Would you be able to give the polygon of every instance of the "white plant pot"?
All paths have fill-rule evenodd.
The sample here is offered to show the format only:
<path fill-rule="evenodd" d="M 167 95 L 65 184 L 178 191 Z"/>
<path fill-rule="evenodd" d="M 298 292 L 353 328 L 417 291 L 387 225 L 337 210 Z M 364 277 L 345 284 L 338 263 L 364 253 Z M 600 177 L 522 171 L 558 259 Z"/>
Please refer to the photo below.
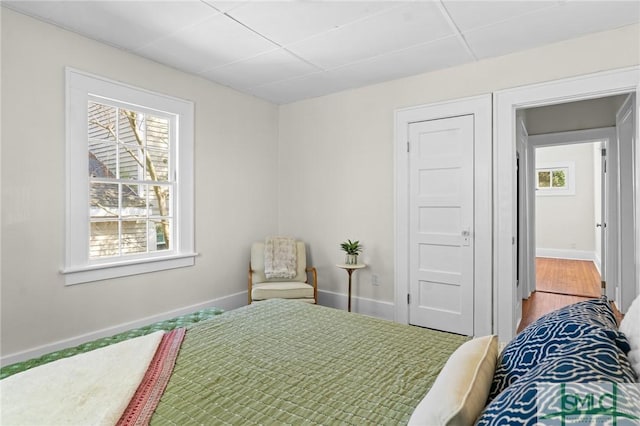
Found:
<path fill-rule="evenodd" d="M 357 264 L 358 260 L 358 255 L 346 254 L 345 259 L 345 264 L 349 265 L 353 265 Z"/>

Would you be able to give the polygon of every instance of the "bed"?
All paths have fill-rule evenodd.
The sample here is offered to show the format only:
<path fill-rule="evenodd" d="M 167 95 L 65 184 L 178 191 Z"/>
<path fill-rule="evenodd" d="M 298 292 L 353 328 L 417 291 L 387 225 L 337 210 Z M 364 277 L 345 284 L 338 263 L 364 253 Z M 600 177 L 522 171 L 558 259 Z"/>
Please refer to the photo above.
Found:
<path fill-rule="evenodd" d="M 184 333 L 174 331 L 161 337 L 144 336 L 137 339 L 160 341 L 151 365 L 156 365 L 155 378 L 165 376 L 154 389 L 147 381 L 147 371 L 128 407 L 117 408 L 108 421 L 96 420 L 91 424 L 115 424 L 119 416 L 119 424 L 243 424 L 413 424 L 417 425 L 454 424 L 505 424 L 504 414 L 529 407 L 526 416 L 508 424 L 532 424 L 530 380 L 540 377 L 539 364 L 553 369 L 555 355 L 570 356 L 569 349 L 580 346 L 579 339 L 597 329 L 608 330 L 602 333 L 618 364 L 611 367 L 613 380 L 626 383 L 638 380 L 626 356 L 630 348 L 620 349 L 620 345 L 628 342 L 622 332 L 612 332 L 606 301 L 594 301 L 544 317 L 522 332 L 498 357 L 496 336 L 469 337 L 404 325 L 320 306 L 275 299 L 251 305 L 187 326 Z M 589 333 L 577 333 L 575 342 L 558 343 L 548 325 L 573 322 L 583 331 L 589 327 Z M 25 399 L 12 394 L 11 409 L 19 415 L 13 423 L 5 421 L 8 386 L 0 386 L 3 395 L 3 424 L 37 424 L 20 421 L 19 413 L 31 411 L 38 401 L 30 401 L 26 407 L 14 408 Z M 523 342 L 529 345 L 535 340 L 544 342 L 535 347 L 536 359 L 527 366 L 520 363 Z M 168 357 L 169 370 L 164 370 L 156 361 L 159 352 L 170 353 L 173 346 L 174 358 Z M 132 339 L 116 345 L 129 344 L 130 350 L 153 352 Z M 584 380 L 604 377 L 600 368 Z M 116 368 L 107 366 L 108 374 L 115 381 Z M 152 396 L 139 397 L 140 389 L 147 389 Z M 12 377 L 0 381 L 0 385 L 10 381 Z M 114 356 L 117 365 L 124 360 Z M 151 400 L 152 408 L 144 404 Z"/>
<path fill-rule="evenodd" d="M 151 419 L 151 424 L 331 424 L 406 424 L 415 407 L 430 387 L 449 357 L 468 337 L 408 326 L 330 308 L 293 301 L 275 299 L 243 307 L 188 326 L 173 371 Z"/>

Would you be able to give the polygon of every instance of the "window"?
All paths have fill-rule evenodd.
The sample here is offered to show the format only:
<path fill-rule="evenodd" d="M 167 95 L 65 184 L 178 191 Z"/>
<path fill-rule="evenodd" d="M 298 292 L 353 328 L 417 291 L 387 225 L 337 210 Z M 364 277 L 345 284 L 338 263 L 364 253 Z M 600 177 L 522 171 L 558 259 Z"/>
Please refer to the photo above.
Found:
<path fill-rule="evenodd" d="M 193 206 L 193 103 L 140 89 L 67 68 L 67 190 L 65 274 L 67 284 L 78 283 L 192 265 L 194 261 Z"/>
<path fill-rule="evenodd" d="M 574 170 L 575 166 L 573 162 L 562 162 L 564 163 L 543 164 L 536 166 L 536 195 L 575 195 Z"/>
<path fill-rule="evenodd" d="M 567 181 L 566 177 L 567 173 L 567 168 L 562 168 L 560 169 L 538 170 L 538 188 L 555 189 L 567 189 Z"/>

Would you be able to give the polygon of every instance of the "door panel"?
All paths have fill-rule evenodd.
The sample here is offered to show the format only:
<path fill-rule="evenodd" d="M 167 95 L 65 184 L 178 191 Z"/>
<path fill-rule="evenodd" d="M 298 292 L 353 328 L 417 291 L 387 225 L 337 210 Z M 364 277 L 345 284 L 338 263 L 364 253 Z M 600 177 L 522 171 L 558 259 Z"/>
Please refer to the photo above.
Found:
<path fill-rule="evenodd" d="M 459 117 L 446 118 L 409 124 L 410 148 L 409 162 L 410 176 L 410 216 L 409 220 L 410 266 L 410 293 L 409 322 L 416 325 L 469 335 L 473 335 L 474 294 L 473 193 L 474 123 L 473 114 Z"/>

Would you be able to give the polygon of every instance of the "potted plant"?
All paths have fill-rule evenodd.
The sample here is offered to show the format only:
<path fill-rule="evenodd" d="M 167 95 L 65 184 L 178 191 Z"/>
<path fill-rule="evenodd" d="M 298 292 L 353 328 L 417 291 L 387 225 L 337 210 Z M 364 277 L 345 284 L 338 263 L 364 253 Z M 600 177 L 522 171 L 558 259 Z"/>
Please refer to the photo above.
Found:
<path fill-rule="evenodd" d="M 362 246 L 359 241 L 354 241 L 348 240 L 340 244 L 341 249 L 346 253 L 345 260 L 345 264 L 357 264 L 357 258 L 358 254 L 362 251 Z"/>

